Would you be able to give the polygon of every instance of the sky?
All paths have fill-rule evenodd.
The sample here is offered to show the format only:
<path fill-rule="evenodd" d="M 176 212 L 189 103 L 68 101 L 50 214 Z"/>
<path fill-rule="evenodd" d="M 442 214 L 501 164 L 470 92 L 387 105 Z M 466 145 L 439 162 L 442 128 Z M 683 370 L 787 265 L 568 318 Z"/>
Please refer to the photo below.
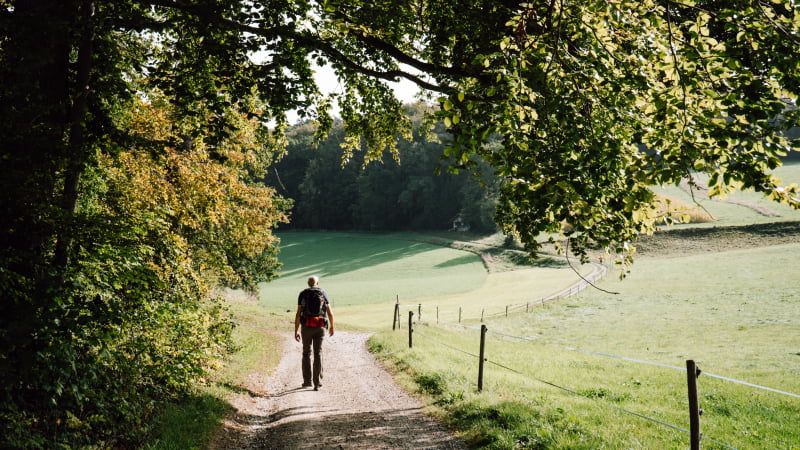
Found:
<path fill-rule="evenodd" d="M 336 78 L 335 74 L 330 66 L 318 68 L 315 77 L 323 93 L 329 93 L 341 89 L 339 82 Z M 387 83 L 393 87 L 399 99 L 405 103 L 415 101 L 414 97 L 419 90 L 415 84 L 408 80 L 403 79 L 398 83 Z M 406 70 L 409 68 L 402 68 Z"/>
<path fill-rule="evenodd" d="M 322 93 L 326 94 L 334 92 L 340 92 L 342 88 L 333 70 L 329 65 L 324 67 L 315 67 L 315 78 Z M 414 83 L 402 78 L 400 82 L 387 82 L 394 90 L 399 100 L 404 103 L 408 103 L 416 101 L 415 95 L 419 92 L 419 89 Z M 298 116 L 294 113 L 289 113 L 289 124 L 296 123 Z M 338 108 L 334 108 L 334 115 L 338 114 Z M 409 67 L 402 67 L 403 70 L 409 70 Z"/>

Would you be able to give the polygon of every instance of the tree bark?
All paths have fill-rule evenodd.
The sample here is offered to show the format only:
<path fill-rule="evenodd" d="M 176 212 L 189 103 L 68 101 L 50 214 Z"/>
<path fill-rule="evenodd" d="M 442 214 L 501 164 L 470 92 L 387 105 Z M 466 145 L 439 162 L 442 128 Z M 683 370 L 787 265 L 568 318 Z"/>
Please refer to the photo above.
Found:
<path fill-rule="evenodd" d="M 86 138 L 86 125 L 90 77 L 93 50 L 92 1 L 86 1 L 81 5 L 80 18 L 81 35 L 78 53 L 74 100 L 69 115 L 70 128 L 67 145 L 68 155 L 61 205 L 64 216 L 64 222 L 57 237 L 54 259 L 55 266 L 63 271 L 69 263 L 69 255 L 74 237 L 73 229 L 74 215 L 79 194 L 78 188 L 80 179 L 85 167 L 87 157 Z"/>

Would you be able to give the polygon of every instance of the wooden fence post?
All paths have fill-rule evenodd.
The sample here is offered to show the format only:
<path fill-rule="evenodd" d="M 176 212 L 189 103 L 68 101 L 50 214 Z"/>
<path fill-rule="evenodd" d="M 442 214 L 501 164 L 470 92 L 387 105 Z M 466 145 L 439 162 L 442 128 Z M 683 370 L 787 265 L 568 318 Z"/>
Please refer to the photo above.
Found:
<path fill-rule="evenodd" d="M 484 314 L 485 308 L 482 308 L 481 317 L 480 321 L 483 322 L 484 318 Z"/>
<path fill-rule="evenodd" d="M 508 315 L 508 311 L 509 307 L 510 306 L 506 305 L 505 310 L 505 314 L 506 318 Z"/>
<path fill-rule="evenodd" d="M 421 320 L 421 304 L 419 304 L 418 307 L 418 320 Z"/>
<path fill-rule="evenodd" d="M 413 348 L 413 337 L 412 339 L 413 331 L 413 324 L 412 320 L 413 316 L 413 311 L 409 311 L 408 326 L 409 329 L 408 334 L 408 338 L 409 348 Z"/>
<path fill-rule="evenodd" d="M 439 322 L 439 308 L 440 307 L 436 306 L 436 319 L 438 325 Z"/>
<path fill-rule="evenodd" d="M 697 387 L 697 379 L 701 372 L 697 367 L 694 360 L 686 360 L 687 374 L 688 394 L 690 418 L 690 446 L 691 450 L 699 450 L 701 434 L 700 429 L 700 416 L 702 412 L 699 407 Z"/>
<path fill-rule="evenodd" d="M 399 295 L 396 295 L 396 303 L 394 312 L 393 327 L 393 331 L 395 328 L 394 324 L 396 323 L 397 329 L 401 329 L 401 321 L 399 305 Z"/>
<path fill-rule="evenodd" d="M 481 392 L 483 388 L 483 382 L 485 354 L 485 337 L 487 329 L 486 325 L 482 323 L 481 327 L 480 344 L 479 357 L 478 380 L 478 391 Z"/>
<path fill-rule="evenodd" d="M 462 320 L 462 308 L 460 305 L 459 308 L 458 323 L 460 324 Z"/>

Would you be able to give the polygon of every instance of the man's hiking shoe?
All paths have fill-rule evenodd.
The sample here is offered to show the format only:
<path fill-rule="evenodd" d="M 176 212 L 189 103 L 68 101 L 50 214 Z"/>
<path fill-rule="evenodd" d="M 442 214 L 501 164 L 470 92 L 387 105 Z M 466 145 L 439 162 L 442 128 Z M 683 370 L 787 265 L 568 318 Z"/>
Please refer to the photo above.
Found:
<path fill-rule="evenodd" d="M 322 386 L 321 385 L 318 385 L 314 386 L 314 391 L 318 391 Z"/>
<path fill-rule="evenodd" d="M 304 382 L 302 385 L 302 387 L 310 387 L 313 385 L 309 382 Z"/>

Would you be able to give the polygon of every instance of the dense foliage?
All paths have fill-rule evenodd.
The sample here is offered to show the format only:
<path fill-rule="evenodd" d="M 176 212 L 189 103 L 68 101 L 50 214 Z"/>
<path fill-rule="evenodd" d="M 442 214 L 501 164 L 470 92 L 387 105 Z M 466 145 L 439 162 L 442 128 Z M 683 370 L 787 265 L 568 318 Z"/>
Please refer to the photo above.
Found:
<path fill-rule="evenodd" d="M 358 154 L 343 162 L 341 146 L 344 142 L 342 125 L 337 122 L 326 140 L 316 147 L 313 143 L 314 128 L 310 123 L 294 127 L 287 130 L 287 154 L 275 163 L 267 175 L 267 184 L 276 187 L 283 196 L 294 200 L 290 223 L 284 227 L 296 229 L 356 230 L 371 231 L 426 230 L 450 230 L 456 227 L 481 232 L 495 232 L 494 216 L 498 191 L 497 179 L 490 168 L 483 162 L 481 177 L 476 177 L 464 171 L 453 173 L 447 170 L 454 162 L 441 159 L 447 134 L 440 128 L 430 136 L 421 127 L 422 105 L 406 105 L 405 110 L 415 128 L 412 141 L 402 140 L 397 143 L 397 159 L 387 157 L 364 164 L 364 158 Z"/>
<path fill-rule="evenodd" d="M 785 131 L 797 125 L 800 113 L 795 106 L 800 89 L 800 6 L 794 1 L 598 1 L 557 1 L 527 3 L 507 11 L 506 34 L 479 51 L 447 55 L 478 75 L 452 79 L 458 87 L 443 99 L 443 117 L 457 137 L 452 152 L 463 159 L 477 153 L 496 168 L 504 181 L 498 217 L 507 231 L 518 233 L 528 248 L 535 251 L 541 232 L 563 233 L 570 238 L 571 250 L 581 256 L 586 245 L 617 248 L 654 228 L 654 217 L 649 213 L 654 197 L 648 186 L 675 183 L 686 177 L 693 183 L 698 172 L 710 175 L 709 195 L 723 195 L 736 188 L 753 188 L 771 198 L 800 206 L 797 187 L 783 188 L 769 173 L 799 142 L 788 139 Z M 492 133 L 503 135 L 503 145 L 494 150 L 482 146 L 483 139 Z M 453 24 L 465 35 L 474 31 L 458 20 Z"/>
<path fill-rule="evenodd" d="M 783 188 L 768 172 L 799 144 L 784 133 L 800 120 L 796 104 L 800 88 L 800 8 L 796 0 L 645 0 L 551 0 L 528 2 L 425 0 L 296 0 L 0 0 L 0 291 L 0 411 L 3 445 L 30 447 L 131 442 L 152 403 L 183 388 L 225 349 L 230 325 L 208 294 L 213 284 L 251 287 L 276 275 L 275 242 L 269 231 L 283 220 L 288 203 L 259 183 L 269 162 L 284 150 L 288 110 L 317 123 L 317 142 L 332 130 L 331 106 L 337 105 L 343 121 L 343 158 L 369 165 L 384 160 L 349 189 L 398 189 L 395 215 L 430 190 L 429 180 L 401 176 L 387 185 L 388 155 L 396 157 L 400 135 L 410 140 L 412 124 L 384 81 L 405 78 L 418 84 L 436 103 L 432 108 L 453 137 L 444 152 L 453 169 L 482 170 L 488 164 L 501 183 L 497 220 L 535 253 L 541 234 L 564 233 L 578 256 L 591 244 L 622 251 L 637 235 L 653 229 L 651 186 L 708 173 L 711 195 L 747 187 L 799 207 L 797 186 Z M 331 66 L 341 81 L 342 90 L 324 97 L 314 83 L 312 63 Z M 377 207 L 367 196 L 350 211 L 333 211 L 373 225 L 361 212 Z M 311 164 L 307 170 L 326 170 L 331 166 Z"/>
<path fill-rule="evenodd" d="M 254 178 L 263 175 L 266 163 L 283 145 L 261 124 L 264 109 L 247 90 L 230 103 L 218 92 L 209 100 L 209 87 L 220 75 L 192 69 L 195 78 L 143 78 L 144 64 L 155 62 L 161 49 L 151 37 L 119 30 L 120 13 L 113 4 L 96 4 L 90 18 L 69 16 L 70 2 L 48 4 L 17 2 L 11 20 L 4 21 L 2 108 L 2 235 L 0 281 L 0 448 L 75 448 L 85 445 L 129 446 L 141 439 L 158 404 L 188 390 L 231 349 L 232 321 L 213 291 L 219 284 L 253 290 L 258 283 L 276 276 L 277 241 L 270 231 L 286 219 L 288 203 Z M 176 74 L 182 65 L 200 61 L 188 53 L 167 58 Z M 54 18 L 36 8 L 53 8 Z M 187 88 L 196 97 L 174 93 Z M 33 18 L 52 21 L 32 26 Z"/>

